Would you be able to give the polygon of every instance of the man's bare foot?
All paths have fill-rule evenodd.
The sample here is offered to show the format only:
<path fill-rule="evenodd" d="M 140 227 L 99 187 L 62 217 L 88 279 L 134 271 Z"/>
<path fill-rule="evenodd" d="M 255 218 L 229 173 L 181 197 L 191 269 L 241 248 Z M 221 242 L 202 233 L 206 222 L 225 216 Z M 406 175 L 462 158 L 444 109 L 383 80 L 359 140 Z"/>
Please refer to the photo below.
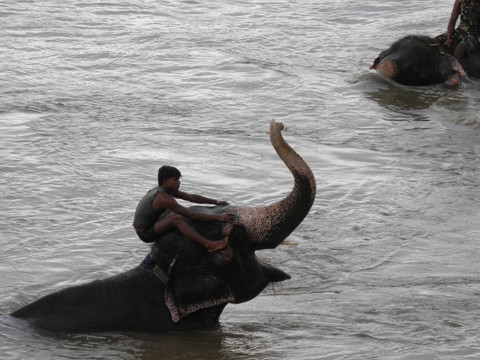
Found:
<path fill-rule="evenodd" d="M 209 242 L 206 246 L 208 252 L 212 252 L 217 251 L 223 249 L 226 245 L 228 241 L 228 237 L 226 237 L 218 241 L 209 241 Z"/>

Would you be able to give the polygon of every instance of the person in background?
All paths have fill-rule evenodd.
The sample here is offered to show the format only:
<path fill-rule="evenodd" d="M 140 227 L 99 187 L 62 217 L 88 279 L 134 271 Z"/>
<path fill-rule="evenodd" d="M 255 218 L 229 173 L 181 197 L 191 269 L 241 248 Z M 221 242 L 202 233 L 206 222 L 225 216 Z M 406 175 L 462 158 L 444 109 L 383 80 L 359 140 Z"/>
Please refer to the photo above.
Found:
<path fill-rule="evenodd" d="M 447 51 L 452 54 L 459 61 L 467 52 L 469 53 L 478 48 L 480 41 L 480 0 L 455 0 L 451 16 L 447 28 L 447 32 L 440 35 L 435 38 L 435 42 L 440 45 L 444 45 L 447 47 Z M 455 26 L 459 16 L 460 16 L 460 23 L 456 29 Z"/>

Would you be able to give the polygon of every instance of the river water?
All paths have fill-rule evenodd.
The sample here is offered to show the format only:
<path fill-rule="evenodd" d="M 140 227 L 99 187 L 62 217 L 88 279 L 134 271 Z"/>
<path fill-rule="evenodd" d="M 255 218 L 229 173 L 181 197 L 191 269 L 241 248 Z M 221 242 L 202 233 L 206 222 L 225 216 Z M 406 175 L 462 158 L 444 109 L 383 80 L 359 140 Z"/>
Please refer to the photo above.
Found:
<path fill-rule="evenodd" d="M 419 88 L 399 86 L 368 70 L 374 58 L 395 39 L 410 33 L 436 35 L 445 30 L 454 1 L 368 0 L 237 1 L 71 0 L 0 0 L 0 235 L 0 351 L 2 359 L 472 359 L 480 358 L 480 254 L 480 159 L 479 81 L 466 79 L 456 91 L 442 86 Z M 292 178 L 269 144 L 268 131 L 270 119 L 285 123 L 284 137 L 310 165 L 316 175 L 318 194 L 310 214 L 288 239 L 299 244 L 257 253 L 260 258 L 288 272 L 293 279 L 268 289 L 249 303 L 226 306 L 218 328 L 186 333 L 108 333 L 53 336 L 36 331 L 7 314 L 21 306 L 55 290 L 120 273 L 139 264 L 150 249 L 135 236 L 131 224 L 137 201 L 155 182 L 156 171 L 163 163 L 177 166 L 182 172 L 182 190 L 227 200 L 236 205 L 266 205 L 284 196 L 292 187 Z"/>

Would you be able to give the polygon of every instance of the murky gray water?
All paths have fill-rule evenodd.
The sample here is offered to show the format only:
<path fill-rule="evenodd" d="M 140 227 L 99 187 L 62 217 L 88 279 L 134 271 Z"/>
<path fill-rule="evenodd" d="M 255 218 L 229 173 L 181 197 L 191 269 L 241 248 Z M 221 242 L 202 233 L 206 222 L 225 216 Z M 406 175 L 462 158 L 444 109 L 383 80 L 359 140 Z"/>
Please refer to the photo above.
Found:
<path fill-rule="evenodd" d="M 368 70 L 374 58 L 395 39 L 410 33 L 437 34 L 445 30 L 454 1 L 293 1 L 72 1 L 14 1 L 0 1 L 0 256 L 0 354 L 6 359 L 473 359 L 480 356 L 479 326 L 480 320 L 480 222 L 479 203 L 480 150 L 479 81 L 465 80 L 457 91 L 436 87 L 414 89 L 395 85 Z M 139 241 L 130 226 L 137 200 L 155 183 L 156 169 L 163 164 L 177 165 L 183 173 L 183 190 L 226 199 L 237 205 L 263 205 L 286 195 L 293 182 L 274 153 L 268 139 L 268 124 L 272 118 L 285 123 L 284 137 L 307 160 L 317 176 L 318 196 L 310 214 L 289 239 L 299 244 L 259 253 L 260 257 L 290 273 L 292 279 L 244 304 L 226 306 L 219 328 L 190 333 L 147 334 L 137 333 L 112 333 L 54 336 L 40 333 L 6 315 L 38 297 L 67 286 L 106 277 L 136 266 L 148 252 L 148 246 Z"/>

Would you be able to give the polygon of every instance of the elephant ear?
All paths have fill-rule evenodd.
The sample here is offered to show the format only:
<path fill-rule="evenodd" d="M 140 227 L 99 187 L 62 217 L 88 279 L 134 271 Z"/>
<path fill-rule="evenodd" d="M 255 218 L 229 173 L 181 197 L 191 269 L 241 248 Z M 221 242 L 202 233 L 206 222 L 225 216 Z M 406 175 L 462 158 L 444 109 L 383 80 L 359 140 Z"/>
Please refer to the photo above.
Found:
<path fill-rule="evenodd" d="M 165 292 L 165 301 L 171 315 L 173 322 L 177 323 L 183 318 L 199 310 L 235 301 L 233 293 L 227 283 L 215 276 L 199 269 L 186 268 L 182 266 L 175 266 L 179 259 L 175 258 L 170 265 L 168 277 Z"/>

